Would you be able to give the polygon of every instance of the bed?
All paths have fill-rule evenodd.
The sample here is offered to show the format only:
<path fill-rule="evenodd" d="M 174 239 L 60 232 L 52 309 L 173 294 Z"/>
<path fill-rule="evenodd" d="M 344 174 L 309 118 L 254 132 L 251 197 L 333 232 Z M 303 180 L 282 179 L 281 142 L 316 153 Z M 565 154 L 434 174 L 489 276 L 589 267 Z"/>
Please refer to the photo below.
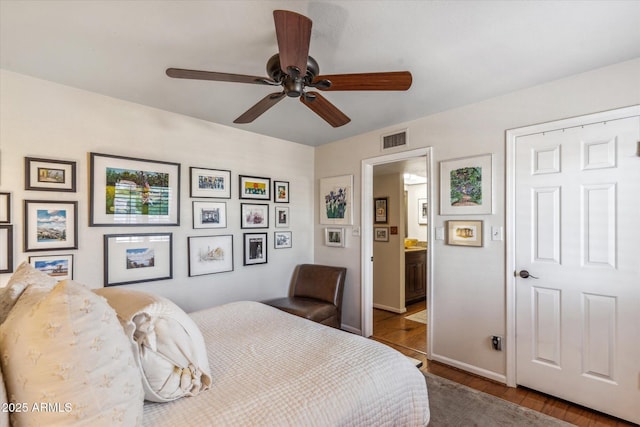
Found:
<path fill-rule="evenodd" d="M 58 282 L 24 262 L 12 276 L 7 287 L 0 290 L 0 395 L 0 427 L 34 425 L 127 427 L 136 426 L 425 426 L 430 416 L 425 376 L 405 356 L 381 343 L 307 320 L 258 302 L 235 302 L 188 314 L 171 301 L 159 295 L 118 287 L 93 289 L 72 280 Z"/>
<path fill-rule="evenodd" d="M 236 302 L 189 314 L 203 333 L 208 352 L 212 378 L 212 388 L 196 396 L 165 403 L 145 402 L 143 420 L 144 426 L 185 425 L 185 419 L 191 425 L 334 426 L 370 426 L 377 425 L 422 426 L 429 423 L 429 410 L 425 378 L 405 356 L 383 344 L 306 320 L 257 302 Z"/>

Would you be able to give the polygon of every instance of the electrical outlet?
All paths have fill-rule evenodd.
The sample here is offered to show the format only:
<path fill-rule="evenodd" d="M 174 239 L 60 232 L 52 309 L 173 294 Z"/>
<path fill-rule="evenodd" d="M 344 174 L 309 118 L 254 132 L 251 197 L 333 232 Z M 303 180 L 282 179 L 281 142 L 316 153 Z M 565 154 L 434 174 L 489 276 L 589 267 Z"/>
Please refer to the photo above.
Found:
<path fill-rule="evenodd" d="M 492 336 L 491 338 L 492 348 L 497 351 L 502 351 L 502 337 L 498 336 Z"/>

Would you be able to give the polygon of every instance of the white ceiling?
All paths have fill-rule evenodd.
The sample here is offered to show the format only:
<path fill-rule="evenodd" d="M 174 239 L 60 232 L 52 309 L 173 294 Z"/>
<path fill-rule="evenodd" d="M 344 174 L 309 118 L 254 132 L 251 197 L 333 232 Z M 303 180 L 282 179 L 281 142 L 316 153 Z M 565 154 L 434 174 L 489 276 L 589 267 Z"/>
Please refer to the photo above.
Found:
<path fill-rule="evenodd" d="M 0 66 L 4 69 L 221 124 L 310 145 L 318 145 L 417 118 L 573 74 L 640 57 L 640 1 L 232 1 L 51 1 L 0 0 Z M 171 79 L 164 74 L 165 68 L 172 67 L 266 76 L 265 63 L 277 50 L 272 10 L 285 8 L 305 15 L 313 20 L 310 54 L 319 62 L 321 74 L 408 70 L 413 74 L 413 85 L 408 92 L 327 92 L 323 95 L 352 119 L 350 124 L 334 129 L 295 99 L 286 98 L 251 124 L 235 125 L 232 121 L 274 88 L 236 83 Z"/>

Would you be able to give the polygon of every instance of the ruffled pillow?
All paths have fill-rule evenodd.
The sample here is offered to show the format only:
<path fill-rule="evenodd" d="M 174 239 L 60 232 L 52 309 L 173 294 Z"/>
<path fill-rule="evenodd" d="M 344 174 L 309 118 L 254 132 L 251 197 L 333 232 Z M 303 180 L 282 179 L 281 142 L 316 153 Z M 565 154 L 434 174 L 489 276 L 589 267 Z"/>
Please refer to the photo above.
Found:
<path fill-rule="evenodd" d="M 204 339 L 198 327 L 186 313 L 171 301 L 163 297 L 144 292 L 119 288 L 101 288 L 93 291 L 106 298 L 108 302 L 116 311 L 121 324 L 130 341 L 142 375 L 142 380 L 146 400 L 157 402 L 167 402 L 186 396 L 193 396 L 209 388 L 211 384 L 211 376 Z"/>
<path fill-rule="evenodd" d="M 30 285 L 48 290 L 52 289 L 58 281 L 54 278 L 36 269 L 28 262 L 24 261 L 18 267 L 9 280 L 5 288 L 0 288 L 0 324 L 4 322 L 9 313 L 24 291 Z"/>
<path fill-rule="evenodd" d="M 12 425 L 119 426 L 137 426 L 142 424 L 143 404 L 143 388 L 129 343 L 113 310 L 105 301 L 83 286 L 70 280 L 59 282 L 52 290 L 30 285 L 23 293 L 0 328 L 0 359 L 8 394 L 12 402 L 25 406 L 11 414 Z"/>

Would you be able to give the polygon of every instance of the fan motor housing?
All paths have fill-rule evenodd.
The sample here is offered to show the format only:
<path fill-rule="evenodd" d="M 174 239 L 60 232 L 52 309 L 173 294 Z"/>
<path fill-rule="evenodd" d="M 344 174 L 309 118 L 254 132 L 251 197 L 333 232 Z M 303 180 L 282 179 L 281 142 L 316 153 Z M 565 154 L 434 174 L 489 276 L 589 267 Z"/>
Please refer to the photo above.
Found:
<path fill-rule="evenodd" d="M 279 82 L 283 82 L 285 76 L 289 76 L 282 70 L 279 58 L 279 54 L 275 54 L 268 60 L 266 68 L 267 73 L 274 81 Z M 305 84 L 311 83 L 315 77 L 319 74 L 319 66 L 316 60 L 312 57 L 308 55 L 307 62 L 307 68 L 305 76 L 303 78 Z"/>

